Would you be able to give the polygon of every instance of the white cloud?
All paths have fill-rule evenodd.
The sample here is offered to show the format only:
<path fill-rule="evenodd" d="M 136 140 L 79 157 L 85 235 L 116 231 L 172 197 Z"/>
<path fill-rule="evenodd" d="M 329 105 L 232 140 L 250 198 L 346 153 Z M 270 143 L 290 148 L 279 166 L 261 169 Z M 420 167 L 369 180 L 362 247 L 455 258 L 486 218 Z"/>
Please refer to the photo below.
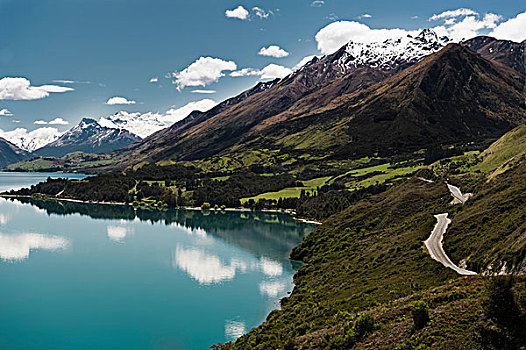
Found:
<path fill-rule="evenodd" d="M 269 45 L 271 46 L 261 48 L 259 52 L 258 51 L 258 55 L 279 58 L 285 57 L 289 55 L 289 53 L 283 49 L 276 45 Z"/>
<path fill-rule="evenodd" d="M 68 124 L 70 123 L 62 118 L 58 117 L 54 119 L 48 122 L 47 122 L 43 120 L 36 120 L 34 123 L 34 124 L 39 125 L 70 125 Z"/>
<path fill-rule="evenodd" d="M 415 20 L 419 18 L 419 16 L 418 15 L 415 15 L 410 17 L 412 20 Z"/>
<path fill-rule="evenodd" d="M 12 120 L 13 123 L 20 123 L 20 120 Z"/>
<path fill-rule="evenodd" d="M 32 100 L 41 99 L 49 96 L 49 93 L 61 93 L 75 90 L 72 88 L 53 85 L 31 86 L 29 79 L 18 77 L 6 77 L 1 79 L 0 80 L 0 100 Z"/>
<path fill-rule="evenodd" d="M 252 76 L 256 76 L 260 75 L 260 71 L 252 68 L 244 68 L 239 70 L 231 72 L 230 75 L 232 77 L 239 77 Z"/>
<path fill-rule="evenodd" d="M 57 129 L 53 127 L 42 127 L 28 132 L 28 130 L 24 128 L 17 128 L 13 130 L 9 131 L 5 131 L 0 128 L 0 136 L 21 148 L 29 151 L 33 151 L 45 145 L 58 139 L 62 133 Z"/>
<path fill-rule="evenodd" d="M 497 22 L 501 20 L 502 16 L 491 13 L 487 13 L 481 18 L 474 16 L 466 16 L 460 21 L 449 21 L 447 18 L 444 22 L 444 25 L 435 27 L 432 29 L 439 35 L 446 35 L 454 41 L 466 40 L 481 34 L 485 30 L 495 28 L 497 27 Z"/>
<path fill-rule="evenodd" d="M 235 77 L 258 76 L 264 80 L 269 79 L 282 78 L 292 73 L 292 69 L 279 65 L 274 64 L 270 64 L 260 70 L 255 69 L 251 68 L 244 68 L 240 70 L 232 72 L 229 76 Z"/>
<path fill-rule="evenodd" d="M 311 3 L 312 8 L 313 7 L 320 7 L 324 5 L 325 3 L 325 1 L 321 0 L 316 0 Z"/>
<path fill-rule="evenodd" d="M 262 79 L 267 79 L 282 78 L 292 73 L 292 69 L 279 65 L 273 64 L 269 64 L 260 71 L 261 80 Z"/>
<path fill-rule="evenodd" d="M 292 69 L 294 71 L 296 71 L 303 67 L 303 66 L 311 61 L 312 61 L 313 58 L 317 56 L 313 55 L 309 55 L 300 60 Z"/>
<path fill-rule="evenodd" d="M 109 98 L 105 104 L 110 105 L 123 105 L 136 104 L 136 101 L 132 100 L 128 100 L 127 98 L 123 97 L 116 96 L 114 97 Z"/>
<path fill-rule="evenodd" d="M 257 17 L 261 19 L 267 19 L 271 14 L 272 16 L 273 12 L 269 10 L 270 11 L 266 11 L 261 8 L 257 7 L 253 7 L 252 10 Z"/>
<path fill-rule="evenodd" d="M 357 17 L 360 19 L 365 18 L 372 18 L 372 15 L 367 13 L 366 13 L 364 14 L 363 14 Z"/>
<path fill-rule="evenodd" d="M 521 42 L 526 39 L 526 11 L 521 13 L 520 13 L 515 17 L 503 22 L 494 28 L 489 34 L 489 35 L 499 39 L 516 41 L 517 42 Z"/>
<path fill-rule="evenodd" d="M 215 106 L 216 102 L 210 99 L 205 99 L 198 101 L 190 102 L 183 106 L 178 108 L 173 108 L 164 113 L 155 113 L 151 112 L 143 113 L 136 112 L 132 113 L 121 111 L 112 115 L 99 118 L 99 124 L 106 127 L 126 130 L 142 138 L 146 137 L 158 131 L 170 126 L 174 123 L 183 119 L 194 110 L 202 111 L 206 111 Z"/>
<path fill-rule="evenodd" d="M 71 84 L 75 83 L 75 81 L 69 80 L 62 80 L 56 79 L 58 80 L 54 80 L 51 82 L 58 83 L 67 84 Z"/>
<path fill-rule="evenodd" d="M 13 115 L 8 109 L 4 108 L 2 109 L 0 109 L 0 116 L 13 116 Z"/>
<path fill-rule="evenodd" d="M 203 94 L 212 94 L 217 93 L 215 92 L 217 91 L 213 90 L 197 89 L 196 90 L 192 90 L 192 93 Z"/>
<path fill-rule="evenodd" d="M 225 16 L 228 18 L 236 18 L 241 20 L 245 20 L 248 19 L 249 15 L 249 12 L 243 6 L 239 5 L 238 7 L 232 10 L 226 10 L 225 12 Z"/>
<path fill-rule="evenodd" d="M 200 86 L 204 87 L 212 83 L 216 82 L 225 75 L 223 71 L 233 71 L 237 69 L 236 63 L 232 61 L 227 61 L 219 58 L 207 57 L 201 57 L 181 71 L 172 73 L 173 78 L 175 78 L 174 84 L 176 84 L 178 90 L 182 89 L 187 86 Z"/>
<path fill-rule="evenodd" d="M 157 83 L 159 79 L 157 78 L 159 77 L 153 77 L 148 81 L 151 83 Z"/>
<path fill-rule="evenodd" d="M 429 21 L 435 21 L 435 20 L 451 18 L 465 16 L 474 15 L 478 15 L 478 13 L 471 9 L 463 8 L 459 8 L 461 9 L 451 10 L 445 11 L 439 14 L 435 14 L 429 18 Z"/>
<path fill-rule="evenodd" d="M 318 44 L 318 49 L 325 54 L 329 54 L 334 52 L 351 40 L 364 43 L 379 42 L 389 39 L 401 37 L 410 34 L 416 35 L 420 32 L 419 30 L 409 31 L 397 28 L 389 29 L 372 29 L 367 25 L 354 21 L 338 21 L 330 24 L 319 30 L 315 37 Z"/>
<path fill-rule="evenodd" d="M 179 121 L 185 118 L 192 112 L 197 110 L 203 112 L 209 110 L 217 104 L 214 100 L 210 99 L 203 99 L 203 100 L 192 102 L 190 102 L 183 106 L 178 108 L 172 108 L 166 112 L 166 118 L 169 122 L 174 123 Z"/>

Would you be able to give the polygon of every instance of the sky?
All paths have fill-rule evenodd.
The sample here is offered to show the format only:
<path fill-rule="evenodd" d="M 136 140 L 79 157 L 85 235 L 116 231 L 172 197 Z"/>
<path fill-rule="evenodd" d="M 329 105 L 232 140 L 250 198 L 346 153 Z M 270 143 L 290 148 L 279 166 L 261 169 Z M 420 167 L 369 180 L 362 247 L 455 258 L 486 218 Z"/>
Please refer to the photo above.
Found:
<path fill-rule="evenodd" d="M 526 39 L 526 4 L 516 0 L 489 1 L 485 0 L 470 1 L 448 0 L 435 1 L 313 0 L 241 0 L 237 1 L 201 0 L 184 1 L 174 0 L 0 0 L 0 136 L 8 138 L 53 136 L 72 127 L 84 117 L 99 119 L 117 112 L 132 113 L 137 118 L 144 114 L 167 123 L 181 119 L 193 109 L 205 110 L 222 101 L 243 91 L 260 81 L 286 76 L 307 56 L 331 53 L 348 41 L 376 41 L 391 37 L 415 33 L 424 28 L 434 28 L 441 35 L 448 35 L 457 41 L 481 34 L 490 34 L 500 38 L 521 41 Z"/>

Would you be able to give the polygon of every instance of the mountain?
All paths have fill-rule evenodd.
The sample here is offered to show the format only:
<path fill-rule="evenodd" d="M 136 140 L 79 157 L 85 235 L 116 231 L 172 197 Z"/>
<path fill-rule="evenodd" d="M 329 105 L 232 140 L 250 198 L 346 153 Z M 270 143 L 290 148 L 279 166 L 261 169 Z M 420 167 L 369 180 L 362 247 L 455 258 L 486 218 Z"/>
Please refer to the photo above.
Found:
<path fill-rule="evenodd" d="M 479 36 L 463 42 L 462 45 L 467 47 L 480 54 L 484 58 L 496 62 L 513 69 L 523 75 L 524 75 L 526 69 L 524 56 L 525 52 L 526 41 L 519 43 L 507 40 L 498 40 L 494 38 L 486 36 Z"/>
<path fill-rule="evenodd" d="M 30 153 L 21 149 L 10 142 L 0 137 L 0 167 L 4 167 L 8 165 L 28 159 L 30 157 Z"/>
<path fill-rule="evenodd" d="M 369 45 L 359 60 L 348 52 L 360 52 L 352 42 L 333 54 L 312 61 L 295 73 L 259 91 L 228 104 L 220 104 L 208 112 L 194 114 L 180 122 L 112 155 L 120 162 L 120 167 L 143 161 L 180 160 L 197 160 L 215 156 L 239 154 L 263 148 L 277 150 L 282 154 L 305 153 L 341 159 L 379 154 L 389 154 L 415 151 L 432 145 L 461 143 L 496 138 L 525 120 L 525 107 L 523 97 L 523 74 L 512 70 L 498 62 L 492 62 L 464 46 L 452 44 L 420 60 L 422 52 L 434 52 L 445 41 L 426 31 L 417 39 L 400 40 L 402 47 L 419 47 L 418 53 L 413 56 L 404 54 L 404 59 L 391 59 L 399 49 L 386 49 L 381 45 Z M 387 50 L 389 58 L 379 59 L 377 47 Z M 434 38 L 434 44 L 418 46 L 414 43 Z"/>
<path fill-rule="evenodd" d="M 61 157 L 69 153 L 75 152 L 98 153 L 103 153 L 112 151 L 129 145 L 140 140 L 138 136 L 132 134 L 126 130 L 114 129 L 102 126 L 97 121 L 87 118 L 83 118 L 79 124 L 62 135 L 56 140 L 39 149 L 34 152 L 36 155 L 50 157 Z"/>

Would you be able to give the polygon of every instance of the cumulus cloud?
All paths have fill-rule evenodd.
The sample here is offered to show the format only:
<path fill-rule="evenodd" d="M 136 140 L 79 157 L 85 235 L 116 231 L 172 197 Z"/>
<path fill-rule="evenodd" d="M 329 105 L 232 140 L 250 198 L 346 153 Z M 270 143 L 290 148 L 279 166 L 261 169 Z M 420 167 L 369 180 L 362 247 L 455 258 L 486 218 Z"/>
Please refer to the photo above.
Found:
<path fill-rule="evenodd" d="M 58 139 L 62 134 L 59 130 L 53 127 L 44 127 L 29 131 L 24 128 L 17 128 L 13 130 L 9 131 L 5 131 L 0 128 L 0 137 L 4 138 L 17 146 L 21 148 L 29 151 L 33 151 L 45 145 Z"/>
<path fill-rule="evenodd" d="M 253 7 L 252 10 L 254 13 L 254 15 L 261 19 L 267 19 L 271 14 L 272 16 L 273 12 L 269 10 L 270 11 L 266 11 L 261 8 L 257 7 Z"/>
<path fill-rule="evenodd" d="M 269 64 L 260 71 L 261 80 L 262 79 L 269 79 L 282 78 L 292 73 L 292 69 L 279 65 L 273 64 Z"/>
<path fill-rule="evenodd" d="M 49 96 L 50 93 L 61 93 L 75 90 L 73 88 L 53 85 L 32 86 L 30 81 L 28 79 L 19 77 L 6 77 L 1 79 L 0 80 L 0 100 L 32 100 L 41 99 Z"/>
<path fill-rule="evenodd" d="M 8 109 L 4 108 L 2 109 L 0 109 L 0 116 L 13 116 L 13 115 Z"/>
<path fill-rule="evenodd" d="M 34 124 L 39 125 L 70 125 L 68 124 L 70 123 L 62 118 L 58 117 L 54 119 L 46 122 L 47 121 L 41 120 L 36 120 L 34 123 Z"/>
<path fill-rule="evenodd" d="M 292 73 L 292 69 L 279 65 L 274 64 L 270 64 L 260 70 L 255 69 L 251 68 L 244 68 L 240 70 L 232 72 L 229 76 L 235 77 L 258 76 L 264 80 L 269 79 L 282 78 Z"/>
<path fill-rule="evenodd" d="M 318 44 L 318 49 L 325 54 L 329 54 L 334 52 L 351 40 L 364 43 L 377 42 L 392 38 L 396 38 L 410 34 L 417 35 L 420 30 L 410 31 L 398 28 L 388 29 L 372 29 L 367 25 L 354 21 L 336 21 L 326 26 L 319 30 L 315 37 Z"/>
<path fill-rule="evenodd" d="M 123 97 L 116 96 L 114 97 L 109 98 L 105 104 L 110 105 L 125 105 L 136 104 L 136 101 L 132 100 L 128 100 L 127 98 Z"/>
<path fill-rule="evenodd" d="M 445 11 L 439 14 L 435 14 L 429 18 L 429 21 L 433 21 L 441 19 L 445 19 L 449 18 L 465 16 L 472 15 L 477 15 L 479 14 L 475 11 L 471 9 L 463 8 L 459 8 L 461 9 L 451 10 Z"/>
<path fill-rule="evenodd" d="M 159 77 L 153 77 L 148 81 L 151 83 L 157 83 L 159 79 L 157 78 Z"/>
<path fill-rule="evenodd" d="M 303 66 L 311 61 L 312 61 L 313 58 L 318 57 L 314 55 L 309 55 L 300 60 L 292 69 L 294 71 L 296 71 L 303 67 Z"/>
<path fill-rule="evenodd" d="M 170 123 L 174 123 L 179 121 L 185 118 L 192 112 L 197 110 L 203 112 L 209 110 L 217 104 L 214 100 L 210 99 L 204 99 L 199 101 L 190 102 L 183 106 L 178 108 L 173 108 L 169 109 L 166 113 L 166 118 Z"/>
<path fill-rule="evenodd" d="M 471 38 L 481 34 L 484 30 L 496 28 L 498 23 L 502 18 L 499 14 L 487 13 L 483 17 L 470 15 L 463 18 L 462 20 L 458 21 L 454 18 L 447 18 L 442 26 L 438 26 L 433 28 L 438 35 L 445 35 L 454 41 L 459 41 Z"/>
<path fill-rule="evenodd" d="M 324 5 L 325 3 L 325 1 L 321 0 L 316 0 L 311 3 L 312 8 L 313 7 L 320 7 Z"/>
<path fill-rule="evenodd" d="M 258 55 L 279 58 L 285 57 L 289 55 L 289 53 L 283 49 L 276 45 L 269 45 L 271 46 L 261 48 L 259 52 L 258 51 Z"/>
<path fill-rule="evenodd" d="M 231 72 L 230 75 L 232 77 L 239 77 L 252 76 L 256 76 L 260 75 L 260 71 L 252 68 L 244 68 L 239 70 Z"/>
<path fill-rule="evenodd" d="M 200 86 L 204 87 L 212 83 L 216 82 L 225 75 L 223 71 L 233 71 L 237 69 L 236 63 L 232 61 L 227 61 L 219 58 L 207 57 L 201 57 L 181 71 L 172 73 L 172 77 L 175 78 L 174 84 L 176 84 L 178 90 L 180 90 L 187 86 Z"/>
<path fill-rule="evenodd" d="M 489 35 L 494 37 L 498 39 L 510 40 L 518 42 L 521 42 L 526 39 L 526 11 L 521 13 L 520 13 L 515 17 L 501 23 L 492 30 Z"/>
<path fill-rule="evenodd" d="M 237 8 L 230 10 L 227 9 L 225 12 L 225 16 L 228 18 L 234 18 L 242 20 L 245 20 L 249 18 L 249 12 L 243 6 L 239 5 Z"/>
<path fill-rule="evenodd" d="M 190 91 L 193 93 L 202 94 L 213 94 L 217 92 L 214 90 L 197 89 L 195 90 Z"/>

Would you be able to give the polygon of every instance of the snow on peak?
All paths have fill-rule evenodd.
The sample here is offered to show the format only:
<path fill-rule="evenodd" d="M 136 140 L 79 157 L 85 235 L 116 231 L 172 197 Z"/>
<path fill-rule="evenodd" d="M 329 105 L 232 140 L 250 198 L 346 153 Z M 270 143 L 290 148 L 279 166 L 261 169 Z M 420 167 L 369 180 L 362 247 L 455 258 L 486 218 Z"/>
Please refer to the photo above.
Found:
<path fill-rule="evenodd" d="M 343 69 L 350 67 L 356 68 L 362 66 L 367 66 L 387 71 L 392 69 L 396 69 L 402 65 L 415 63 L 424 57 L 439 50 L 449 43 L 450 39 L 446 37 L 439 37 L 432 29 L 425 29 L 421 33 L 414 37 L 410 35 L 403 37 L 386 40 L 382 42 L 364 43 L 360 43 L 351 41 L 342 48 L 344 51 L 337 63 Z"/>

